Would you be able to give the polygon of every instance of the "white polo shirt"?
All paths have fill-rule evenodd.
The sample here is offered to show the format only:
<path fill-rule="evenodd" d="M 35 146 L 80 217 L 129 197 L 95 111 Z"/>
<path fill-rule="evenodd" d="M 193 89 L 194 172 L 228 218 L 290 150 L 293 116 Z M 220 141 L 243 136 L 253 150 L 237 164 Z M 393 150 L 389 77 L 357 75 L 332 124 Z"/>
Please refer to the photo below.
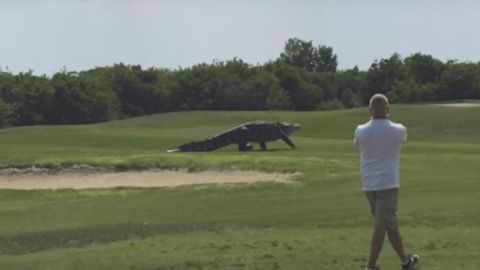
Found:
<path fill-rule="evenodd" d="M 381 190 L 399 187 L 399 161 L 401 145 L 406 141 L 407 135 L 406 128 L 401 124 L 394 123 L 388 119 L 371 119 L 370 121 L 357 127 L 355 131 L 354 142 L 361 152 L 361 173 L 363 188 L 364 191 L 372 191 Z"/>

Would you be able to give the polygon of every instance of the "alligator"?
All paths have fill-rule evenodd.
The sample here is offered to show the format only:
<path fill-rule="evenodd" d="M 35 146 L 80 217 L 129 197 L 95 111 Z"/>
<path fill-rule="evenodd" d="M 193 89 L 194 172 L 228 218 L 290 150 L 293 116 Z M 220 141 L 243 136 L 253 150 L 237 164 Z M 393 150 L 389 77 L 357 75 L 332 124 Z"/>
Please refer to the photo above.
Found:
<path fill-rule="evenodd" d="M 238 151 L 248 151 L 253 149 L 249 142 L 259 143 L 261 150 L 266 151 L 267 147 L 266 142 L 274 141 L 279 139 L 283 141 L 291 147 L 295 148 L 294 143 L 287 137 L 300 129 L 300 125 L 286 122 L 258 121 L 253 121 L 242 124 L 206 140 L 190 142 L 169 150 L 166 152 L 178 152 L 201 151 L 210 151 L 232 144 L 238 144 Z"/>

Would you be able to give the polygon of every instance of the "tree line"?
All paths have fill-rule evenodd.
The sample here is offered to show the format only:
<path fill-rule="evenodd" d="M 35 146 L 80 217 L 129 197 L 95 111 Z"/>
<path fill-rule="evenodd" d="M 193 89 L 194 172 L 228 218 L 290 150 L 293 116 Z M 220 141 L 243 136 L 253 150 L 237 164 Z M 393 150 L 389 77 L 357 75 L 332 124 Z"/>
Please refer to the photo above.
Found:
<path fill-rule="evenodd" d="M 349 108 L 367 105 L 370 96 L 375 93 L 386 93 L 392 102 L 424 102 L 480 98 L 480 63 L 449 61 L 443 62 L 427 54 L 416 53 L 404 58 L 395 53 L 388 58 L 377 60 L 366 70 L 360 70 L 356 67 L 344 70 L 337 70 L 337 56 L 331 47 L 320 45 L 316 46 L 310 41 L 293 38 L 288 40 L 278 58 L 260 65 L 251 65 L 237 58 L 225 61 L 199 64 L 191 67 L 174 70 L 159 68 L 144 69 L 140 66 L 119 64 L 78 72 L 61 71 L 49 77 L 45 75 L 37 76 L 30 72 L 14 74 L 0 70 L 0 127 L 41 124 L 69 124 L 92 123 L 156 113 L 184 110 L 293 110 L 304 111 Z"/>

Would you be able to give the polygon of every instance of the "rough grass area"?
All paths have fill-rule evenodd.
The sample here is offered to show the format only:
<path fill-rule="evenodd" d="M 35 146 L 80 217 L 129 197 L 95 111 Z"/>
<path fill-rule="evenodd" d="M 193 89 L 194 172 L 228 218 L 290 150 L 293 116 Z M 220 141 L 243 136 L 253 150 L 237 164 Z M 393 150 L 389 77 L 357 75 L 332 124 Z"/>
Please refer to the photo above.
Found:
<path fill-rule="evenodd" d="M 284 172 L 302 172 L 295 185 L 265 183 L 231 186 L 205 186 L 145 189 L 130 188 L 48 191 L 0 191 L 0 269 L 361 269 L 368 254 L 371 223 L 366 200 L 360 189 L 358 153 L 352 143 L 353 132 L 356 125 L 369 119 L 365 109 L 325 112 L 188 112 L 164 114 L 93 125 L 75 126 L 37 126 L 0 130 L 0 167 L 28 167 L 33 165 L 51 167 L 83 164 L 114 167 L 120 169 L 165 168 L 187 168 L 193 171 L 212 169 L 237 169 Z M 405 106 L 392 107 L 392 118 L 405 124 L 409 131 L 409 140 L 403 151 L 401 163 L 400 223 L 408 252 L 417 252 L 422 256 L 421 269 L 448 269 L 477 270 L 480 260 L 476 254 L 480 247 L 480 211 L 478 207 L 480 165 L 480 107 Z M 171 147 L 192 140 L 205 138 L 242 122 L 257 119 L 290 121 L 302 124 L 300 132 L 291 138 L 299 147 L 293 151 L 281 142 L 271 143 L 269 152 L 237 152 L 234 146 L 210 153 L 164 153 Z M 387 242 L 381 257 L 381 269 L 397 269 L 399 264 Z"/>

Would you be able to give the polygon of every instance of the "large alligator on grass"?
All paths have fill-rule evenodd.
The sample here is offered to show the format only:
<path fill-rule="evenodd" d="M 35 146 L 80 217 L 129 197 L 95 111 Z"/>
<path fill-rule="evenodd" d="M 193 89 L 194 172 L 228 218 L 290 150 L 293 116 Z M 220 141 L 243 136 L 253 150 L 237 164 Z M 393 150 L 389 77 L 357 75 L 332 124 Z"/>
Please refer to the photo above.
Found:
<path fill-rule="evenodd" d="M 267 147 L 266 142 L 274 141 L 279 139 L 283 141 L 291 147 L 295 148 L 294 143 L 289 138 L 290 135 L 300 129 L 300 125 L 286 122 L 256 121 L 242 124 L 238 126 L 228 130 L 209 139 L 187 143 L 167 151 L 168 152 L 208 151 L 210 151 L 232 144 L 238 144 L 238 151 L 250 151 L 253 147 L 248 143 L 250 142 L 259 143 L 262 150 L 266 151 Z"/>

